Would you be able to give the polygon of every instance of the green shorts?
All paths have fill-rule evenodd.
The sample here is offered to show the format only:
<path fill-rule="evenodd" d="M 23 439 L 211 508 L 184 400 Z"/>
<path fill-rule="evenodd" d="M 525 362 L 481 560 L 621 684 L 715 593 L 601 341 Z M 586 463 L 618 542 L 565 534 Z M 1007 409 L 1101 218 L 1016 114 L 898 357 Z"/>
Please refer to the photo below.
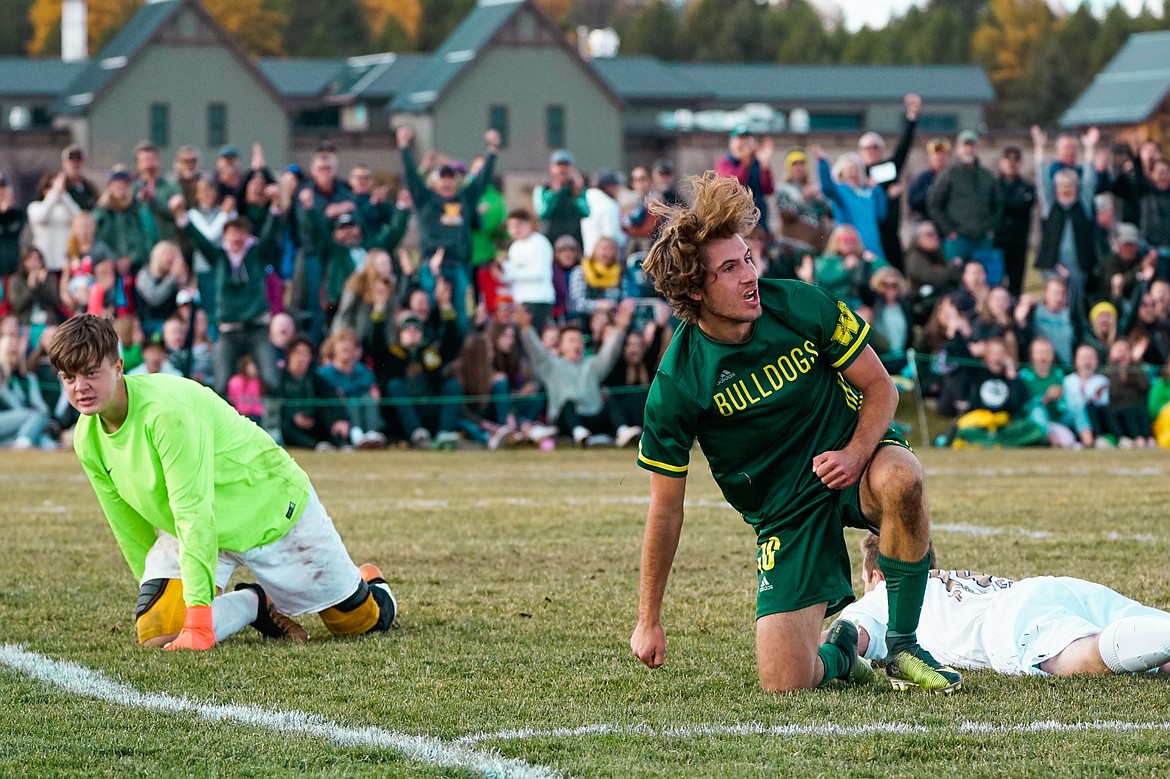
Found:
<path fill-rule="evenodd" d="M 757 561 L 757 619 L 771 614 L 796 611 L 818 603 L 827 603 L 826 615 L 834 614 L 855 599 L 851 576 L 849 557 L 843 533 L 844 526 L 877 532 L 877 528 L 866 520 L 860 511 L 860 482 L 840 491 L 825 491 L 823 498 L 803 513 L 798 521 L 781 523 L 758 539 Z M 901 434 L 891 428 L 877 446 L 898 446 L 913 451 Z"/>

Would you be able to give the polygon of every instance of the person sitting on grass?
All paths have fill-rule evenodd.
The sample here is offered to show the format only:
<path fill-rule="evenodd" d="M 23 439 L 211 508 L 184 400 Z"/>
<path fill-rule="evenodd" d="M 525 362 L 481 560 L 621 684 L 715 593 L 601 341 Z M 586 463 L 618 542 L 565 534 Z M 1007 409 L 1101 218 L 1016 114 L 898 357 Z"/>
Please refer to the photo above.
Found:
<path fill-rule="evenodd" d="M 547 392 L 547 419 L 550 425 L 556 425 L 562 434 L 571 436 L 576 446 L 583 447 L 609 442 L 617 427 L 612 418 L 613 409 L 602 395 L 602 383 L 621 356 L 626 333 L 631 323 L 636 304 L 635 300 L 627 298 L 617 305 L 614 325 L 608 329 L 596 354 L 585 355 L 584 336 L 579 326 L 569 325 L 561 328 L 558 353 L 552 353 L 545 348 L 532 324 L 531 314 L 522 307 L 517 310 L 516 317 L 521 333 L 522 344 L 535 374 Z"/>
<path fill-rule="evenodd" d="M 386 394 L 412 446 L 422 448 L 453 449 L 458 440 L 460 408 L 452 399 L 464 394 L 458 380 L 446 374 L 462 347 L 461 332 L 451 298 L 452 286 L 441 277 L 436 280 L 436 294 L 440 316 L 440 330 L 437 340 L 427 340 L 422 322 L 412 314 L 408 314 L 399 321 L 398 343 L 390 348 L 387 372 Z"/>
<path fill-rule="evenodd" d="M 1070 577 L 1037 576 L 1018 580 L 965 570 L 938 570 L 932 551 L 931 564 L 918 635 L 925 649 L 956 668 L 993 671 L 1008 675 L 1095 676 L 1114 674 L 1170 673 L 1170 613 L 1146 606 L 1097 583 Z M 887 615 L 886 582 L 877 562 L 878 537 L 870 535 L 862 539 L 864 597 L 844 609 L 841 617 L 858 624 L 858 653 L 867 660 L 882 660 L 888 657 L 884 631 Z"/>
<path fill-rule="evenodd" d="M 184 378 L 163 376 L 124 377 L 116 334 L 109 320 L 86 314 L 70 319 L 56 331 L 49 358 L 61 378 L 69 403 L 82 415 L 72 439 L 75 451 L 125 559 L 140 584 L 135 624 L 139 643 L 174 650 L 207 650 L 249 624 L 273 638 L 305 638 L 305 632 L 283 614 L 317 613 L 333 635 L 348 636 L 389 630 L 397 613 L 396 599 L 376 565 L 355 566 L 304 470 L 259 427 L 243 418 L 213 391 Z M 247 567 L 258 581 L 217 596 L 236 565 Z"/>
<path fill-rule="evenodd" d="M 359 360 L 360 350 L 357 335 L 353 330 L 344 329 L 332 334 L 322 346 L 323 363 L 317 370 L 318 376 L 335 391 L 335 396 L 343 399 L 350 425 L 350 441 L 354 446 L 364 449 L 380 449 L 386 446 L 386 438 L 382 431 L 384 425 L 380 408 L 381 392 L 372 370 Z"/>
<path fill-rule="evenodd" d="M 35 446 L 49 450 L 57 449 L 57 441 L 47 433 L 52 418 L 50 411 L 42 396 L 36 374 L 28 372 L 25 358 L 27 351 L 27 342 L 20 334 L 0 334 L 0 446 L 7 446 L 19 450 L 26 450 Z"/>
<path fill-rule="evenodd" d="M 287 359 L 275 397 L 280 409 L 280 428 L 282 441 L 286 447 L 314 448 L 318 451 L 334 451 L 338 449 L 353 449 L 350 440 L 350 423 L 342 406 L 337 403 L 335 390 L 312 370 L 314 351 L 313 343 L 306 337 L 298 335 L 290 341 L 287 348 Z"/>

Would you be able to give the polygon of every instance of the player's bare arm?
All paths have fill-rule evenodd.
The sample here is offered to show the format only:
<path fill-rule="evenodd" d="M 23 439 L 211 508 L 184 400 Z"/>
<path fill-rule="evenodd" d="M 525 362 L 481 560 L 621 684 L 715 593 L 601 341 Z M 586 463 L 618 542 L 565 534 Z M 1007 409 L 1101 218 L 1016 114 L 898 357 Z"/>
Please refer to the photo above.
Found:
<path fill-rule="evenodd" d="M 630 641 L 630 647 L 636 657 L 649 668 L 657 668 L 664 663 L 666 647 L 665 631 L 661 621 L 661 607 L 669 575 L 679 540 L 683 521 L 684 501 L 686 477 L 678 478 L 651 473 L 651 497 L 641 555 L 639 608 L 638 621 Z"/>
<path fill-rule="evenodd" d="M 897 390 L 877 355 L 870 346 L 866 346 L 861 354 L 843 373 L 845 378 L 863 397 L 858 416 L 858 425 L 845 449 L 825 452 L 813 458 L 812 467 L 823 483 L 831 489 L 843 489 L 857 482 L 873 455 L 878 443 L 892 422 L 897 405 Z"/>

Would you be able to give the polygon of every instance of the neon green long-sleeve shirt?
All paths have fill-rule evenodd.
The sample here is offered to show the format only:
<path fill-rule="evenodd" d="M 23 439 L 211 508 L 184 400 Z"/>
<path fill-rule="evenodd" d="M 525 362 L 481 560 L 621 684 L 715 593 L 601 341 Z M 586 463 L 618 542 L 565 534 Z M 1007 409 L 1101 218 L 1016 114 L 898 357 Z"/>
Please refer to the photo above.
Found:
<path fill-rule="evenodd" d="M 219 550 L 242 552 L 273 542 L 284 536 L 300 517 L 311 490 L 307 474 L 260 428 L 245 418 L 210 389 L 184 378 L 162 375 L 125 377 L 129 409 L 124 423 L 114 434 L 105 433 L 99 417 L 82 415 L 75 432 L 74 448 L 134 577 L 143 576 L 146 556 L 160 529 L 177 537 L 186 605 L 209 605 L 214 595 L 216 563 Z"/>

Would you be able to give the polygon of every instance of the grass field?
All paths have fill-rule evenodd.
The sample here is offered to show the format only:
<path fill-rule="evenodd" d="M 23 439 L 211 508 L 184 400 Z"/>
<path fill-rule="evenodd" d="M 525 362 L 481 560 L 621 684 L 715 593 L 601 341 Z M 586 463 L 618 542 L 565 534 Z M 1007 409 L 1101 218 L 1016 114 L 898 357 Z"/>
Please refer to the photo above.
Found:
<path fill-rule="evenodd" d="M 691 469 L 686 526 L 667 596 L 668 664 L 652 673 L 629 655 L 648 476 L 634 465 L 631 451 L 305 454 L 300 457 L 356 560 L 380 563 L 401 601 L 400 627 L 385 637 L 331 640 L 315 616 L 305 620 L 314 640 L 302 646 L 261 640 L 249 629 L 207 653 L 165 653 L 136 648 L 131 617 L 136 589 L 72 454 L 0 454 L 0 776 L 409 776 L 722 777 L 837 776 L 1164 776 L 1170 773 L 1170 680 L 1158 677 L 1059 680 L 968 674 L 965 692 L 950 698 L 896 694 L 877 684 L 775 697 L 758 692 L 753 652 L 754 540 L 700 465 Z M 923 451 L 941 561 L 1004 575 L 1067 574 L 1097 580 L 1151 605 L 1170 610 L 1168 503 L 1170 460 L 1165 452 Z"/>

